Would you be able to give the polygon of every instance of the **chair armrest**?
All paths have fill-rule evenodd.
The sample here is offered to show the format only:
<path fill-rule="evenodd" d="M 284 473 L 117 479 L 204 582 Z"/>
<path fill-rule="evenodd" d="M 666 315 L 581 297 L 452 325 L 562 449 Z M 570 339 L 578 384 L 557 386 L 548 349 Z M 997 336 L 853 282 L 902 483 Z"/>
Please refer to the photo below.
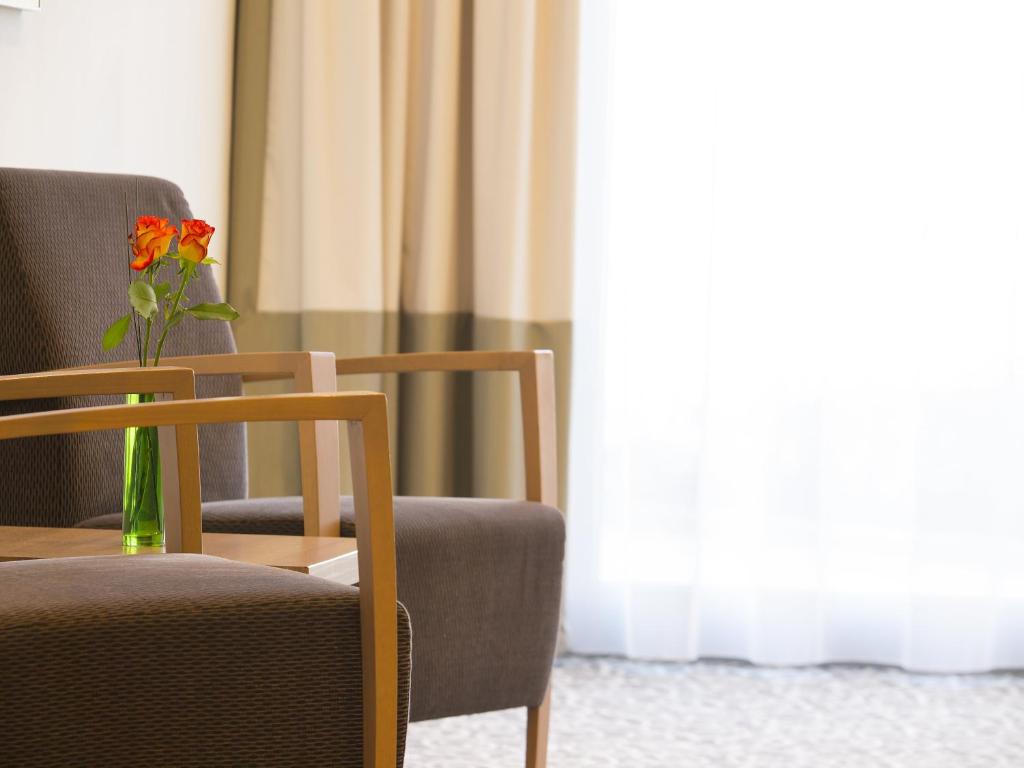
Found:
<path fill-rule="evenodd" d="M 191 369 L 178 367 L 142 368 L 133 368 L 94 370 L 68 370 L 6 376 L 0 377 L 0 401 L 73 396 L 145 393 L 170 393 L 174 399 L 195 399 L 195 377 Z"/>
<path fill-rule="evenodd" d="M 336 370 L 338 375 L 377 373 L 450 372 L 465 371 L 521 371 L 535 365 L 537 357 L 554 357 L 550 350 L 506 351 L 456 351 L 433 353 L 406 353 L 336 359 Z"/>
<path fill-rule="evenodd" d="M 558 506 L 556 400 L 553 354 L 550 350 L 526 351 L 465 351 L 430 353 L 409 353 L 336 359 L 336 374 L 342 375 L 381 373 L 451 372 L 468 371 L 506 371 L 518 373 L 519 379 L 524 442 L 524 456 L 527 499 Z"/>
<path fill-rule="evenodd" d="M 192 369 L 196 376 L 221 375 L 240 375 L 243 381 L 263 381 L 293 379 L 295 392 L 336 392 L 337 386 L 333 352 L 270 352 L 265 353 L 237 353 L 168 357 L 162 359 L 160 369 L 166 365 Z M 332 424 L 302 420 L 299 425 L 300 468 L 304 515 L 304 534 L 334 536 L 341 534 L 337 512 L 337 500 L 340 495 L 340 477 L 339 472 L 340 450 L 338 431 Z M 132 363 L 122 361 L 85 366 L 84 369 L 98 370 L 130 367 Z"/>
<path fill-rule="evenodd" d="M 163 357 L 160 365 L 192 368 L 197 376 L 214 375 L 239 375 L 244 382 L 294 379 L 299 380 L 308 375 L 318 360 L 333 361 L 333 354 L 324 352 L 258 352 L 254 353 L 229 353 L 168 357 Z M 130 360 L 108 363 L 102 363 L 81 367 L 89 369 L 127 368 L 138 365 Z"/>
<path fill-rule="evenodd" d="M 0 439 L 121 429 L 131 426 L 175 426 L 183 549 L 188 552 L 202 553 L 198 434 L 196 425 L 248 421 L 348 421 L 354 480 L 363 644 L 364 704 L 365 765 L 377 768 L 393 764 L 397 746 L 397 599 L 393 511 L 386 403 L 382 393 L 358 392 L 325 394 L 300 394 L 176 401 L 136 405 L 103 406 L 0 417 Z"/>

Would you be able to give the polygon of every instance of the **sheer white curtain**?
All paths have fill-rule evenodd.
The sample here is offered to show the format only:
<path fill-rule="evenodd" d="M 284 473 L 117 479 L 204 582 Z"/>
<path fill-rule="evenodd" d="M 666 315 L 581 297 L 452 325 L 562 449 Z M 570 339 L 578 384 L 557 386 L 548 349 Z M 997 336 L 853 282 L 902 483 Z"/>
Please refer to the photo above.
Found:
<path fill-rule="evenodd" d="M 578 273 L 567 608 L 569 646 L 575 651 L 675 659 L 725 655 L 772 665 L 864 660 L 919 670 L 968 671 L 1024 666 L 1024 31 L 1024 3 L 987 0 L 803 0 L 685 0 L 608 3 L 583 3 L 580 108 Z"/>

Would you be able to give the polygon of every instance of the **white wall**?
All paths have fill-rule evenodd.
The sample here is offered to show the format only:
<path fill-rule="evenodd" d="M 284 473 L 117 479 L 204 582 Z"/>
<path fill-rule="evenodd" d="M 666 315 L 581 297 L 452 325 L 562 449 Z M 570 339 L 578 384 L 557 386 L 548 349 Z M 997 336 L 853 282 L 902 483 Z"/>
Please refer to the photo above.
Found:
<path fill-rule="evenodd" d="M 19 11 L 0 7 L 0 166 L 29 167 L 147 174 L 171 179 L 184 190 L 194 213 L 217 227 L 210 254 L 223 262 L 226 258 L 234 22 L 234 0 L 42 0 L 42 11 Z"/>

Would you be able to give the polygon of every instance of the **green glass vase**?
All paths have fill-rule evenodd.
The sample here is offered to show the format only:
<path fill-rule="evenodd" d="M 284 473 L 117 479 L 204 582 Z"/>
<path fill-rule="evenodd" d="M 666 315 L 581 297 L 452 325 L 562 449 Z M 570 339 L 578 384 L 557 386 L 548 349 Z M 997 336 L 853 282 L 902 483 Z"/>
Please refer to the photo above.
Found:
<path fill-rule="evenodd" d="M 165 528 L 158 427 L 130 427 L 125 430 L 123 511 L 122 523 L 123 545 L 128 548 L 145 547 L 163 547 L 165 542 Z M 130 394 L 125 397 L 128 404 L 149 403 L 155 402 L 154 394 Z"/>

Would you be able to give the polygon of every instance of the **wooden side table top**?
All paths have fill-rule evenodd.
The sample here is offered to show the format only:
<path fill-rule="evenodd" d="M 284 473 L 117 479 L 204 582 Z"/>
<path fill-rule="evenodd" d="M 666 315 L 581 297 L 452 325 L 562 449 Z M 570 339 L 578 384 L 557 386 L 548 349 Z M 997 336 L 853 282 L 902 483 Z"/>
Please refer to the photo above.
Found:
<path fill-rule="evenodd" d="M 247 563 L 258 564 L 302 572 L 346 584 L 359 582 L 356 538 L 245 534 L 203 533 L 204 554 Z M 142 555 L 160 553 L 158 549 L 144 548 L 129 552 L 122 547 L 120 530 L 0 526 L 0 562 L 5 561 L 108 555 Z"/>

